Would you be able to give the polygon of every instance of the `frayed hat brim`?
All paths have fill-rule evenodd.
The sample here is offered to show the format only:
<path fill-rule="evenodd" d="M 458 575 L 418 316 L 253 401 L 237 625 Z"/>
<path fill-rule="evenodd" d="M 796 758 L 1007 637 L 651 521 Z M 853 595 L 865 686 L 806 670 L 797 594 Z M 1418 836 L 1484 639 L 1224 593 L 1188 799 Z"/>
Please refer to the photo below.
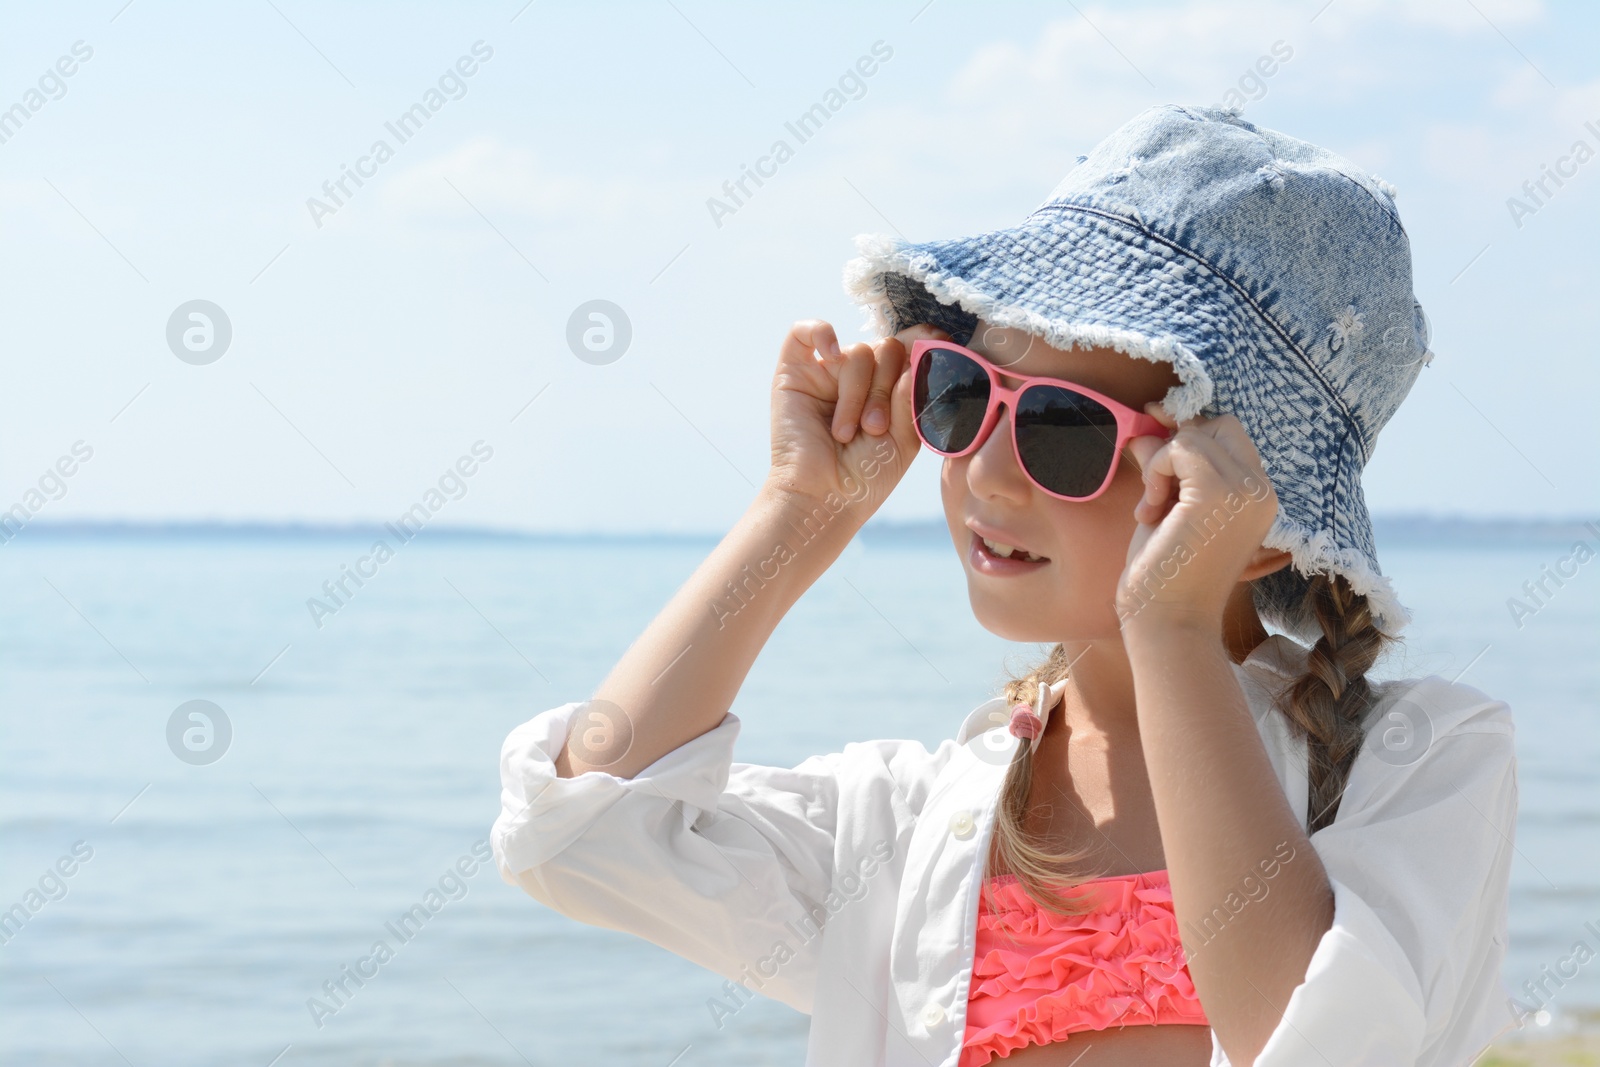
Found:
<path fill-rule="evenodd" d="M 858 255 L 844 266 L 846 293 L 867 312 L 864 327 L 872 336 L 886 336 L 925 320 L 939 326 L 962 344 L 961 328 L 980 319 L 990 327 L 1015 328 L 1056 348 L 1108 348 L 1135 358 L 1170 364 L 1179 381 L 1161 401 L 1166 411 L 1179 422 L 1218 408 L 1211 360 L 1234 362 L 1239 348 L 1268 349 L 1275 344 L 1245 309 L 1216 312 L 1216 320 L 1185 325 L 1171 310 L 1221 307 L 1226 286 L 1209 266 L 1159 242 L 1140 243 L 1146 235 L 1129 225 L 1126 233 L 1102 219 L 1065 223 L 1030 218 L 1023 226 L 959 240 L 917 244 L 890 235 L 862 234 L 854 239 Z M 1306 641 L 1320 636 L 1289 600 L 1312 574 L 1337 574 L 1367 600 L 1376 625 L 1391 636 L 1406 626 L 1411 616 L 1378 566 L 1358 482 L 1344 491 L 1357 494 L 1347 526 L 1356 541 L 1344 544 L 1321 521 L 1323 511 L 1274 478 L 1281 509 L 1263 544 L 1291 553 L 1291 575 L 1274 583 L 1275 602 L 1267 604 L 1273 622 Z M 1044 225 L 1077 227 L 1089 236 L 1040 233 Z M 1047 248 L 1057 261 L 1040 260 L 1035 248 Z M 1273 447 L 1254 435 L 1266 461 Z M 1068 268 L 1060 267 L 1063 246 Z M 898 279 L 917 283 L 908 289 Z"/>

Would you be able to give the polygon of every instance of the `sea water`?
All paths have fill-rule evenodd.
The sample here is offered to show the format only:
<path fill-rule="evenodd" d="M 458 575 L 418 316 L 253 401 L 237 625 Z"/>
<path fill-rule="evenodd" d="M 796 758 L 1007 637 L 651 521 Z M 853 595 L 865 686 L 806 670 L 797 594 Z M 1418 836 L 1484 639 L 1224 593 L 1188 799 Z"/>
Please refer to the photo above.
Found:
<path fill-rule="evenodd" d="M 399 548 L 335 606 L 324 589 L 365 553 L 373 538 L 358 532 L 282 536 L 40 536 L 31 530 L 0 548 L 0 908 L 13 908 L 0 946 L 0 1063 L 35 1064 L 800 1064 L 807 1018 L 758 998 L 730 1018 L 712 1011 L 724 980 L 626 934 L 587 927 L 547 910 L 478 861 L 498 809 L 498 749 L 509 730 L 543 709 L 584 698 L 700 561 L 712 540 L 518 540 L 427 536 Z M 1512 704 L 1521 779 L 1505 976 L 1513 992 L 1542 977 L 1556 1019 L 1600 1004 L 1600 964 L 1569 961 L 1575 941 L 1600 950 L 1600 561 L 1554 587 L 1534 613 L 1512 611 L 1523 590 L 1568 551 L 1561 541 L 1385 546 L 1385 565 L 1417 619 L 1385 675 L 1436 673 L 1461 679 Z M 990 636 L 972 619 L 959 563 L 947 543 L 860 539 L 786 617 L 753 668 L 732 709 L 743 719 L 737 758 L 783 766 L 872 736 L 915 738 L 933 748 L 1012 670 L 1045 650 Z M 231 732 L 220 760 L 196 762 L 195 749 L 168 742 L 173 713 L 190 701 L 210 701 Z M 221 723 L 181 719 L 203 758 Z"/>

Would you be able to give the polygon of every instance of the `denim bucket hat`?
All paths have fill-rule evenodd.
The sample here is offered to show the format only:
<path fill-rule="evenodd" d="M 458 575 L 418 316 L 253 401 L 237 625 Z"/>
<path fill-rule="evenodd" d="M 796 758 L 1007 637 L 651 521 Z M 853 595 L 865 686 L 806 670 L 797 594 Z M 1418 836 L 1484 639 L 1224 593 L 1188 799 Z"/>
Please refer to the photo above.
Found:
<path fill-rule="evenodd" d="M 1395 210 L 1393 187 L 1331 151 L 1245 121 L 1236 110 L 1166 104 L 1148 108 L 1100 142 L 1019 225 L 964 238 L 917 243 L 870 233 L 855 238 L 858 256 L 844 266 L 845 289 L 867 312 L 866 328 L 878 337 L 929 322 L 965 345 L 981 317 L 990 326 L 1017 328 L 1057 348 L 1102 347 L 1173 366 L 1179 381 L 1162 402 L 1174 419 L 1232 413 L 1253 438 L 1278 498 L 1280 510 L 1264 544 L 1291 553 L 1293 564 L 1254 584 L 1257 605 L 1266 620 L 1303 640 L 1321 635 L 1300 605 L 1309 575 L 1339 574 L 1368 599 L 1377 625 L 1392 635 L 1409 621 L 1377 559 L 1360 477 L 1377 437 L 1431 356 L 1427 319 L 1413 293 L 1409 240 Z"/>

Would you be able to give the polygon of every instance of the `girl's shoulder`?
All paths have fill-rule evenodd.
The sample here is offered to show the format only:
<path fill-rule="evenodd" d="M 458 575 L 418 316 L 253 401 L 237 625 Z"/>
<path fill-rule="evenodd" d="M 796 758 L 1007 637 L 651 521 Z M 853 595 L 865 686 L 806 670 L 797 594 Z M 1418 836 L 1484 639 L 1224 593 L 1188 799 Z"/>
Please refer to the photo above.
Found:
<path fill-rule="evenodd" d="M 1370 730 L 1380 730 L 1397 727 L 1414 730 L 1432 740 L 1451 734 L 1494 733 L 1506 735 L 1508 746 L 1514 741 L 1515 723 L 1509 704 L 1455 678 L 1434 675 L 1380 681 L 1372 684 L 1374 698 Z"/>
<path fill-rule="evenodd" d="M 1456 678 L 1447 678 L 1437 674 L 1421 676 L 1377 681 L 1372 683 L 1373 692 L 1386 699 L 1401 699 L 1425 702 L 1438 710 L 1458 713 L 1464 716 L 1511 722 L 1510 707 L 1506 702 Z"/>
<path fill-rule="evenodd" d="M 1439 733 L 1450 729 L 1464 728 L 1486 732 L 1513 732 L 1511 708 L 1504 702 L 1460 680 L 1464 670 L 1449 678 L 1437 674 L 1389 679 L 1374 679 L 1369 682 L 1372 694 L 1372 726 L 1377 726 L 1383 717 L 1411 715 L 1423 718 Z M 1309 648 L 1286 635 L 1274 634 L 1256 648 L 1239 667 L 1242 673 L 1260 686 L 1257 698 L 1269 703 L 1275 694 L 1308 671 Z"/>

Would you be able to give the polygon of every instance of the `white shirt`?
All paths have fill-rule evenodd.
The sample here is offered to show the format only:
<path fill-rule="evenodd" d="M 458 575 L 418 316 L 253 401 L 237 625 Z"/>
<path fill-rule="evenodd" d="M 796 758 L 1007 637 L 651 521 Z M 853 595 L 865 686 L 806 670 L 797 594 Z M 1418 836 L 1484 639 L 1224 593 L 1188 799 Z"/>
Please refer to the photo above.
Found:
<path fill-rule="evenodd" d="M 502 876 L 551 908 L 580 922 L 633 933 L 731 980 L 811 1015 L 806 1067 L 957 1067 L 974 956 L 977 899 L 1000 787 L 1015 740 L 1006 728 L 1010 708 L 998 697 L 981 705 L 934 752 L 911 740 L 861 741 L 786 769 L 731 761 L 740 721 L 734 714 L 627 780 L 598 771 L 560 779 L 553 768 L 581 702 L 551 708 L 510 732 L 501 755 L 502 807 L 490 837 Z M 1467 686 L 1434 677 L 1382 684 L 1369 739 L 1354 763 L 1335 821 L 1310 837 L 1332 883 L 1335 914 L 1255 1066 L 1462 1067 L 1515 1022 L 1500 971 L 1506 945 L 1506 911 L 1517 797 L 1513 725 L 1508 707 Z M 1299 672 L 1306 650 L 1286 637 L 1273 636 L 1235 668 L 1273 767 L 1302 826 L 1307 805 L 1306 749 L 1271 705 L 1273 693 Z M 1212 1032 L 1212 1067 L 1230 1064 Z"/>

